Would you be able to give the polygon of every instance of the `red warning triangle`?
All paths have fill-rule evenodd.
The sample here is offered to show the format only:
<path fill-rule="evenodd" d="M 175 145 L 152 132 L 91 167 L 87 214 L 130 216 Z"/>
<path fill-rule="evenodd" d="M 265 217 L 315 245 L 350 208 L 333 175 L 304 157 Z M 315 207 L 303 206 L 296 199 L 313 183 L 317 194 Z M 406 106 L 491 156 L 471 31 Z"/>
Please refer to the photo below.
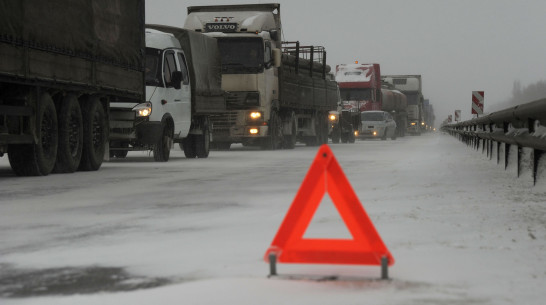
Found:
<path fill-rule="evenodd" d="M 265 261 L 269 262 L 269 254 L 274 253 L 277 257 L 277 261 L 287 263 L 348 264 L 373 265 L 381 265 L 381 258 L 386 255 L 390 266 L 394 263 L 394 259 L 385 245 L 360 202 L 328 145 L 322 145 L 315 158 L 271 245 L 264 256 Z M 331 198 L 353 239 L 325 239 L 303 238 L 314 214 L 327 191 Z"/>

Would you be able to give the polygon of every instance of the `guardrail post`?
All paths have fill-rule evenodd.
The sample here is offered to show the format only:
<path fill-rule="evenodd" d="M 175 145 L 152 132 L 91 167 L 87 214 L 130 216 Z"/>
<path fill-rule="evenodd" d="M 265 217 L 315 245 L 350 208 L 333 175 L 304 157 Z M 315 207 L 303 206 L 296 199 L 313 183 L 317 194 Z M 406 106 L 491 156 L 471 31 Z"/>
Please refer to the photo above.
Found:
<path fill-rule="evenodd" d="M 522 147 L 518 145 L 517 156 L 517 176 L 519 179 L 520 175 L 520 165 L 522 157 Z"/>
<path fill-rule="evenodd" d="M 533 152 L 533 181 L 535 186 L 536 184 L 538 172 L 538 167 L 540 159 L 544 152 L 545 151 L 534 149 Z"/>
<path fill-rule="evenodd" d="M 501 163 L 500 162 L 500 150 L 501 142 L 497 142 L 497 164 Z M 491 143 L 491 149 L 493 149 L 493 143 Z"/>
<path fill-rule="evenodd" d="M 509 143 L 505 143 L 505 150 L 504 154 L 505 160 L 505 170 L 507 169 L 509 156 L 510 154 L 510 149 L 511 145 Z"/>

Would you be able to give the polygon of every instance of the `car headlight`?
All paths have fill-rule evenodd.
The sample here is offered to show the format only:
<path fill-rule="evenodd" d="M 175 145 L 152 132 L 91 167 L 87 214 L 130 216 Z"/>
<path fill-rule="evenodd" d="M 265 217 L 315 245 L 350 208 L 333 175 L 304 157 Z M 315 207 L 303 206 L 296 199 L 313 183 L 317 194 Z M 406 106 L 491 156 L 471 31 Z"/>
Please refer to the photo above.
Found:
<path fill-rule="evenodd" d="M 135 106 L 132 110 L 135 111 L 137 116 L 140 117 L 147 117 L 151 115 L 152 111 L 152 104 L 148 102 L 144 103 L 142 103 Z"/>
<path fill-rule="evenodd" d="M 329 116 L 329 120 L 333 122 L 335 122 L 337 120 L 337 116 L 334 114 L 330 114 Z"/>

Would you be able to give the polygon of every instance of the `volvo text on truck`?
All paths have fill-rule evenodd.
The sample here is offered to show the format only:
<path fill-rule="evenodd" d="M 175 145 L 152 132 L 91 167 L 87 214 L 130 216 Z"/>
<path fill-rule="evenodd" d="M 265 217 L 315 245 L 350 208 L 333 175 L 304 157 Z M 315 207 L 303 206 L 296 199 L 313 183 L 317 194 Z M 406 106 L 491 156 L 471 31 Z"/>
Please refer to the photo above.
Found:
<path fill-rule="evenodd" d="M 98 170 L 108 150 L 108 132 L 109 102 L 139 102 L 144 99 L 144 0 L 100 0 L 80 1 L 58 0 L 7 0 L 0 2 L 0 157 L 6 153 L 13 171 L 18 175 L 46 175 L 52 172 L 73 172 L 77 170 Z"/>
<path fill-rule="evenodd" d="M 188 7 L 188 14 L 184 27 L 217 39 L 222 59 L 222 87 L 226 92 L 226 112 L 211 116 L 213 128 L 213 144 L 220 149 L 228 149 L 232 143 L 241 143 L 245 145 L 258 145 L 265 149 L 293 148 L 297 141 L 312 145 L 326 143 L 328 138 L 328 111 L 335 110 L 338 101 L 337 86 L 336 82 L 326 76 L 331 68 L 326 64 L 326 53 L 323 47 L 309 46 L 300 46 L 299 42 L 281 43 L 280 4 L 253 4 L 247 5 L 197 6 Z"/>
<path fill-rule="evenodd" d="M 153 151 L 154 160 L 162 162 L 168 161 L 173 143 L 179 143 L 187 158 L 205 158 L 209 155 L 210 135 L 210 125 L 209 114 L 225 112 L 225 102 L 224 93 L 221 87 L 220 57 L 216 39 L 208 37 L 203 34 L 175 27 L 159 25 L 146 25 L 146 100 L 141 103 L 111 103 L 111 116 L 110 149 L 112 157 L 124 158 L 128 151 L 143 150 Z"/>

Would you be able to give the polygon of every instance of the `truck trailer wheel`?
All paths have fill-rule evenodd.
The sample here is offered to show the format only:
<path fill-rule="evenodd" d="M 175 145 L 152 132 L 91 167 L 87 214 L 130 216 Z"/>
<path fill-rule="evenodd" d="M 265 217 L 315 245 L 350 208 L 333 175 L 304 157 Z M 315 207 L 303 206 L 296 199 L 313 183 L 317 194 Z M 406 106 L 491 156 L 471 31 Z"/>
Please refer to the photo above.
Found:
<path fill-rule="evenodd" d="M 341 136 L 341 130 L 339 124 L 337 124 L 333 127 L 332 132 L 332 137 L 331 135 L 332 140 L 332 143 L 334 143 L 336 144 L 340 142 Z"/>
<path fill-rule="evenodd" d="M 107 143 L 108 131 L 105 111 L 99 99 L 95 97 L 90 97 L 80 104 L 82 110 L 83 124 L 83 145 L 82 156 L 78 170 L 85 171 L 94 171 L 99 169 L 102 164 Z"/>
<path fill-rule="evenodd" d="M 170 124 L 163 120 L 162 125 L 162 135 L 159 140 L 154 147 L 153 151 L 154 153 L 154 160 L 157 162 L 166 162 L 169 160 L 171 147 L 172 147 L 173 137 L 173 129 Z"/>
<path fill-rule="evenodd" d="M 355 143 L 356 138 L 355 135 L 355 131 L 353 130 L 348 136 L 348 142 L 351 143 Z"/>
<path fill-rule="evenodd" d="M 202 127 L 202 132 L 204 133 L 197 135 L 192 135 L 194 138 L 195 152 L 197 157 L 200 158 L 207 158 L 209 154 L 210 148 L 210 136 L 208 120 L 204 119 L 203 118 Z"/>
<path fill-rule="evenodd" d="M 57 158 L 53 172 L 60 173 L 71 173 L 77 170 L 81 160 L 83 145 L 83 126 L 81 109 L 77 98 L 73 95 L 68 95 L 63 99 L 59 112 L 59 134 Z"/>
<path fill-rule="evenodd" d="M 284 138 L 284 148 L 290 149 L 294 149 L 297 141 L 297 122 L 296 117 L 294 113 L 292 113 L 290 117 L 290 126 L 291 134 L 289 135 L 285 135 Z"/>
<path fill-rule="evenodd" d="M 180 147 L 184 152 L 184 154 L 186 158 L 196 158 L 197 155 L 195 149 L 195 139 L 192 134 L 187 136 L 189 137 L 184 138 L 180 144 L 179 143 Z"/>
<path fill-rule="evenodd" d="M 57 156 L 58 138 L 58 128 L 57 115 L 53 101 L 49 94 L 45 93 L 41 95 L 40 100 L 37 104 L 37 124 L 36 133 L 37 143 L 31 144 L 9 145 L 8 150 L 8 158 L 13 171 L 20 176 L 38 176 L 47 175 L 53 170 Z"/>

